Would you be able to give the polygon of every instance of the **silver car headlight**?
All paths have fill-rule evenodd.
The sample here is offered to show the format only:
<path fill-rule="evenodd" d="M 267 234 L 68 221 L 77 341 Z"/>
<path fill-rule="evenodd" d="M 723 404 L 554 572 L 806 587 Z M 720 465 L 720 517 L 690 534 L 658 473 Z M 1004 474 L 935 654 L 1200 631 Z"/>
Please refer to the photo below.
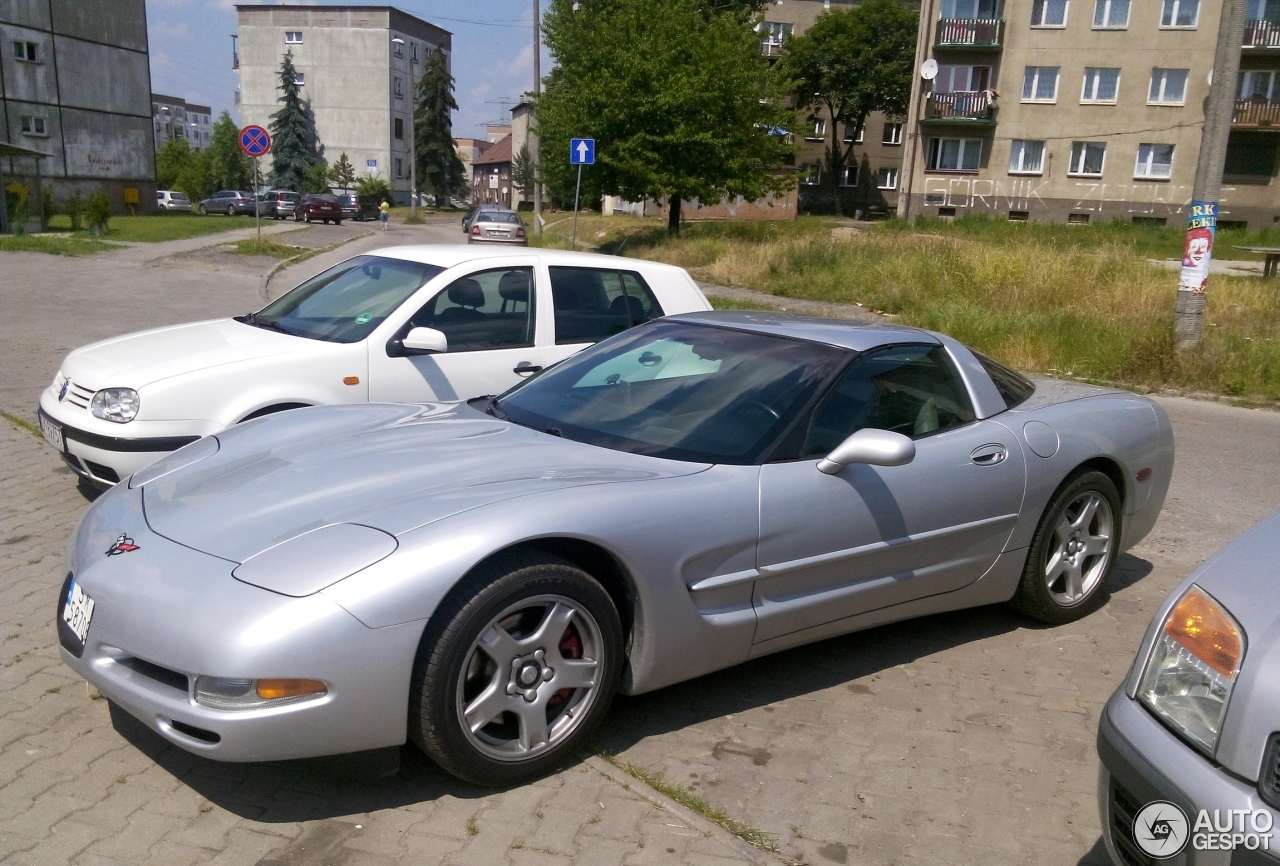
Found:
<path fill-rule="evenodd" d="M 289 704 L 320 698 L 327 694 L 327 685 L 321 681 L 309 679 L 254 679 L 199 676 L 195 684 L 195 699 L 198 703 L 215 709 L 230 710 L 244 710 Z"/>
<path fill-rule="evenodd" d="M 126 423 L 133 420 L 139 412 L 140 400 L 137 392 L 130 388 L 108 388 L 95 392 L 89 407 L 92 415 L 101 419 L 117 423 Z"/>
<path fill-rule="evenodd" d="M 1192 585 L 1174 607 L 1152 646 L 1138 690 L 1138 698 L 1153 713 L 1194 746 L 1210 756 L 1215 750 L 1228 704 L 1246 650 L 1246 635 L 1226 609 L 1197 586 Z"/>

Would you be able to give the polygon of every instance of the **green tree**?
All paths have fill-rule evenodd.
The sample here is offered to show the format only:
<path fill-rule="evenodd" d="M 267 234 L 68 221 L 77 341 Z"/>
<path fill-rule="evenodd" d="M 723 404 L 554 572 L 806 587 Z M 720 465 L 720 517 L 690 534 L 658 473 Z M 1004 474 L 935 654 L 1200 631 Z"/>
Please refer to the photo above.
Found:
<path fill-rule="evenodd" d="M 162 189 L 174 189 L 183 171 L 187 168 L 193 157 L 193 153 L 185 138 L 167 140 L 156 152 L 156 174 L 157 186 Z"/>
<path fill-rule="evenodd" d="M 784 107 L 785 84 L 759 55 L 758 37 L 742 4 L 704 0 L 552 0 L 544 22 L 547 43 L 558 60 L 537 107 L 544 175 L 557 199 L 572 195 L 575 172 L 568 164 L 569 138 L 590 137 L 596 140 L 596 163 L 582 175 L 588 202 L 602 192 L 633 199 L 669 197 L 669 232 L 678 233 L 682 202 L 695 198 L 709 202 L 738 194 L 750 200 L 788 187 L 792 181 L 777 169 L 794 150 L 785 133 L 795 116 Z"/>
<path fill-rule="evenodd" d="M 183 191 L 194 204 L 208 197 L 215 189 L 210 168 L 211 152 L 207 149 L 194 153 L 177 177 L 172 188 Z"/>
<path fill-rule="evenodd" d="M 302 192 L 315 193 L 324 193 L 329 191 L 329 169 L 325 161 L 321 159 L 311 164 L 304 175 Z"/>
<path fill-rule="evenodd" d="M 201 154 L 205 161 L 208 180 L 213 189 L 247 190 L 252 187 L 253 168 L 251 160 L 239 149 L 239 129 L 226 110 L 212 126 L 209 148 Z"/>
<path fill-rule="evenodd" d="M 356 181 L 356 191 L 359 196 L 373 198 L 379 203 L 384 199 L 393 202 L 392 191 L 387 179 L 378 176 L 367 174 Z"/>
<path fill-rule="evenodd" d="M 511 165 L 511 178 L 514 187 L 519 190 L 523 199 L 528 200 L 533 199 L 535 173 L 530 152 L 526 142 L 513 157 Z"/>
<path fill-rule="evenodd" d="M 459 109 L 453 95 L 454 81 L 441 51 L 431 51 L 427 58 L 423 74 L 417 86 L 414 120 L 415 156 L 419 189 L 429 189 L 433 194 L 438 208 L 448 203 L 452 194 L 465 192 L 470 185 L 453 143 L 451 119 L 451 111 Z"/>
<path fill-rule="evenodd" d="M 869 0 L 855 7 L 823 12 L 806 32 L 789 40 L 781 68 L 795 83 L 797 108 L 824 112 L 828 121 L 826 155 L 829 183 L 835 184 L 838 196 L 840 179 L 855 143 L 842 141 L 844 128 L 859 129 L 874 110 L 891 115 L 904 115 L 909 103 L 918 20 L 916 10 L 896 0 Z"/>
<path fill-rule="evenodd" d="M 355 171 L 347 154 L 343 151 L 328 172 L 328 179 L 335 186 L 346 189 L 355 186 L 356 176 Z"/>
<path fill-rule="evenodd" d="M 280 109 L 271 116 L 269 129 L 272 136 L 272 166 L 269 183 L 273 187 L 301 192 L 305 188 L 308 169 L 320 159 L 313 115 L 309 105 L 302 98 L 290 50 L 283 59 L 279 71 Z"/>

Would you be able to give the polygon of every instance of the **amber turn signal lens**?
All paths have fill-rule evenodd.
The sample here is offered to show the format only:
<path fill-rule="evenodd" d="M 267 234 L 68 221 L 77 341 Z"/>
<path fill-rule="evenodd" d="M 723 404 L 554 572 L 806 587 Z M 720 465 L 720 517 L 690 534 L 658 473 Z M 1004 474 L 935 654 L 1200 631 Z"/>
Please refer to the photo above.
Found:
<path fill-rule="evenodd" d="M 257 696 L 266 700 L 298 697 L 310 695 L 321 695 L 327 692 L 327 688 L 323 682 L 310 679 L 260 679 L 256 681 Z"/>
<path fill-rule="evenodd" d="M 359 377 L 353 376 L 348 376 L 343 379 L 343 384 L 350 386 L 358 385 L 360 381 Z"/>
<path fill-rule="evenodd" d="M 1165 626 L 1166 633 L 1210 667 L 1228 678 L 1233 678 L 1238 669 L 1243 649 L 1243 641 L 1240 633 L 1232 621 L 1209 597 L 1193 587 L 1174 608 Z"/>

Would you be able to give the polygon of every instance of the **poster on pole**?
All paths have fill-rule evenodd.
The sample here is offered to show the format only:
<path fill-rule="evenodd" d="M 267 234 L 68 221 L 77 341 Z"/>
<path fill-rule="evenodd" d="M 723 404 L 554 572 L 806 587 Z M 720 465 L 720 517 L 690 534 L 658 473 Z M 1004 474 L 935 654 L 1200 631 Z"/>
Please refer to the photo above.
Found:
<path fill-rule="evenodd" d="M 1185 240 L 1178 290 L 1204 294 L 1206 290 L 1216 229 L 1218 204 L 1195 201 L 1190 204 L 1190 213 L 1187 232 Z"/>

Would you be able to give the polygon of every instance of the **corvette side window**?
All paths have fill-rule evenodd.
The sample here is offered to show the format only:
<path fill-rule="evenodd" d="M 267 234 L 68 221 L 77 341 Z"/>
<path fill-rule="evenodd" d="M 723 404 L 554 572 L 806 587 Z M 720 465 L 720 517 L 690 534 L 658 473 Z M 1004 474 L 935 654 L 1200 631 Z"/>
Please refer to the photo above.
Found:
<path fill-rule="evenodd" d="M 410 319 L 409 327 L 430 327 L 441 331 L 447 336 L 449 353 L 534 346 L 536 294 L 532 267 L 494 269 L 472 274 L 455 281 L 439 293 Z"/>
<path fill-rule="evenodd" d="M 866 428 L 884 429 L 918 438 L 971 422 L 975 417 L 967 392 L 942 347 L 925 345 L 903 345 L 867 352 L 854 362 L 815 411 L 802 453 L 806 457 L 826 455 L 856 430 Z"/>

